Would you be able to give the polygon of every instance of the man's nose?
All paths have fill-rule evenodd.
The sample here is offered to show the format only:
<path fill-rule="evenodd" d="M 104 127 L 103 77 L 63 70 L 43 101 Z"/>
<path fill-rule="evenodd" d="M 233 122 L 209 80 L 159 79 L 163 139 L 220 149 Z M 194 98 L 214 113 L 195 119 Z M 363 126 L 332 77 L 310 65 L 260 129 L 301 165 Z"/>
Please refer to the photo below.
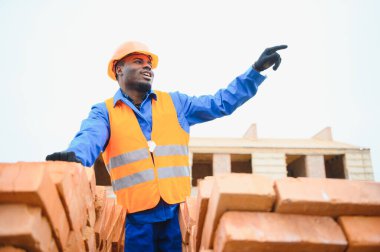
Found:
<path fill-rule="evenodd" d="M 150 66 L 147 62 L 145 65 L 144 63 L 143 69 L 145 70 L 149 70 L 150 72 L 152 68 L 151 65 Z"/>

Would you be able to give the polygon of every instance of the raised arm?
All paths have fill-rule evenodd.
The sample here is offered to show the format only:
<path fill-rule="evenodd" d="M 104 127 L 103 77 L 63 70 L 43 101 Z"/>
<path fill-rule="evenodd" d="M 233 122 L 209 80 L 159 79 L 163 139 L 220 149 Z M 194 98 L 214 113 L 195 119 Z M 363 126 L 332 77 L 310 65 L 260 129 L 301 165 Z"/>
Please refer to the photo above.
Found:
<path fill-rule="evenodd" d="M 228 88 L 218 90 L 214 95 L 190 96 L 177 92 L 173 93 L 172 96 L 181 106 L 182 111 L 178 111 L 184 115 L 189 125 L 190 126 L 195 124 L 209 121 L 230 114 L 249 99 L 255 95 L 260 84 L 264 81 L 265 77 L 260 75 L 255 69 L 251 68 L 243 74 L 235 78 L 227 87 Z"/>

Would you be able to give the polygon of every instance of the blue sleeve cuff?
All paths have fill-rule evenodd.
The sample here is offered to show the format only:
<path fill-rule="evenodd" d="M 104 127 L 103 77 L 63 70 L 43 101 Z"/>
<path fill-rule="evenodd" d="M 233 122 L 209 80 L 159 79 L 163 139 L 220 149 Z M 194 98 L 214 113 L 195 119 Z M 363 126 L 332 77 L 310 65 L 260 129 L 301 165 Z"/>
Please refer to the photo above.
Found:
<path fill-rule="evenodd" d="M 263 75 L 252 67 L 251 65 L 249 68 L 244 74 L 245 75 L 249 78 L 255 79 L 260 85 L 266 78 L 267 77 Z"/>

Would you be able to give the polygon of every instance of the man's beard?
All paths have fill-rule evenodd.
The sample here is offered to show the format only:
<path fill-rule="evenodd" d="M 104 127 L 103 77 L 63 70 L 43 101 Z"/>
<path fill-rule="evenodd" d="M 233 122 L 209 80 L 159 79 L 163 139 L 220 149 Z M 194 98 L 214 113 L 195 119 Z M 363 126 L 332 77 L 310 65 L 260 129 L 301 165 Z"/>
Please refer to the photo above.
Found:
<path fill-rule="evenodd" d="M 132 82 L 134 83 L 129 83 L 126 88 L 128 89 L 126 90 L 132 90 L 137 91 L 142 93 L 146 93 L 151 90 L 151 85 L 150 83 L 142 82 Z"/>

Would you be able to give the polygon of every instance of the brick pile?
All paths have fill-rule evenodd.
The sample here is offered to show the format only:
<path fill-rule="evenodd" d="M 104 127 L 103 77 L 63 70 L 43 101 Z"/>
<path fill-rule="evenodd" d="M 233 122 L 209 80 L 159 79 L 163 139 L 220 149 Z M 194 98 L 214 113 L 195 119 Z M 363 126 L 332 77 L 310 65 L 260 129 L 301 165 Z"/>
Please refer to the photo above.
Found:
<path fill-rule="evenodd" d="M 97 217 L 94 228 L 95 233 L 96 247 L 96 251 L 105 251 L 120 252 L 124 251 L 124 235 L 125 227 L 126 211 L 121 206 L 116 204 L 116 200 L 113 198 L 108 198 L 106 188 L 101 186 L 97 186 L 98 203 L 96 207 Z"/>
<path fill-rule="evenodd" d="M 19 162 L 17 163 L 0 163 L 0 251 L 71 251 L 75 252 L 94 251 L 123 251 L 123 246 L 125 211 L 115 203 L 115 199 L 107 197 L 106 187 L 96 186 L 94 170 L 75 163 L 57 162 Z"/>
<path fill-rule="evenodd" d="M 380 183 L 365 181 L 354 181 L 334 179 L 294 178 L 287 178 L 272 180 L 263 176 L 251 174 L 223 174 L 198 181 L 198 197 L 190 198 L 181 204 L 179 217 L 183 243 L 183 251 L 297 251 L 380 251 Z"/>
<path fill-rule="evenodd" d="M 336 179 L 286 178 L 273 181 L 267 177 L 250 174 L 225 174 L 198 181 L 198 197 L 189 197 L 180 206 L 179 219 L 183 243 L 183 251 L 263 251 L 380 251 L 380 183 L 372 182 L 340 180 Z M 0 252 L 15 251 L 123 251 L 124 239 L 125 212 L 108 193 L 107 187 L 96 186 L 93 170 L 74 163 L 58 162 L 20 163 L 0 163 Z"/>

